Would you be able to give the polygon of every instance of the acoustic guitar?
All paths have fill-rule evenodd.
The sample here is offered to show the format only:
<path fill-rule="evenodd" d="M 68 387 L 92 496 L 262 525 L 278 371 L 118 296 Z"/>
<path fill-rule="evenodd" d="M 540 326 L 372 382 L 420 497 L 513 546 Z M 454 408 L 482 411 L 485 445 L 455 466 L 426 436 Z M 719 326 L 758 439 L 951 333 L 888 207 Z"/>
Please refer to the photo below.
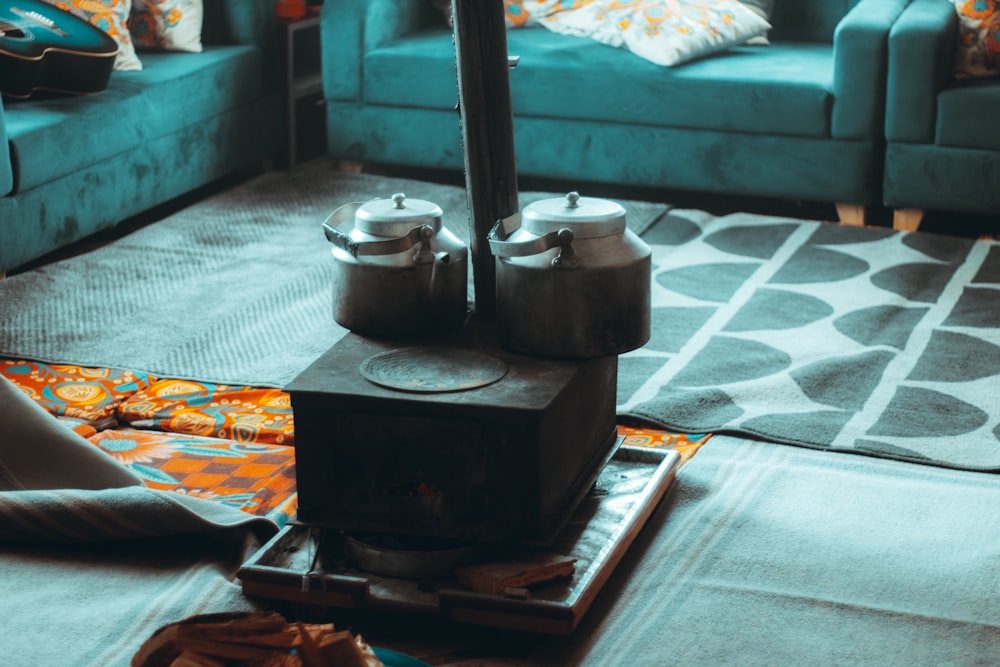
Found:
<path fill-rule="evenodd" d="M 0 94 L 15 98 L 28 98 L 38 89 L 75 94 L 95 93 L 104 90 L 109 82 L 118 48 L 117 43 L 106 33 L 75 15 L 37 0 L 0 0 Z"/>

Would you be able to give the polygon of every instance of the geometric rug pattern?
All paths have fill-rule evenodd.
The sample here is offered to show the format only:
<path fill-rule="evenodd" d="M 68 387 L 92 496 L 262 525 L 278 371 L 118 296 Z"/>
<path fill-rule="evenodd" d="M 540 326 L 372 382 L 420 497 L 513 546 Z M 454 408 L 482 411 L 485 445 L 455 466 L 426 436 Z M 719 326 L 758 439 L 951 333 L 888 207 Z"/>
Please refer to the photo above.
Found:
<path fill-rule="evenodd" d="M 654 250 L 652 338 L 646 346 L 620 358 L 619 414 L 674 431 L 742 434 L 775 442 L 839 450 L 959 468 L 1000 471 L 1000 244 L 953 237 L 737 214 L 716 219 L 702 212 L 674 209 L 643 236 Z"/>
<path fill-rule="evenodd" d="M 621 356 L 617 405 L 621 418 L 675 433 L 735 433 L 772 441 L 973 470 L 1000 471 L 1000 252 L 996 243 L 937 235 L 742 214 L 721 217 L 644 202 L 625 202 L 628 223 L 653 249 L 651 339 L 640 349 Z M 274 405 L 253 421 L 233 422 L 222 405 L 190 405 L 205 399 L 196 384 L 277 390 L 287 384 L 346 333 L 332 318 L 332 258 L 320 224 L 339 204 L 402 192 L 440 204 L 452 231 L 467 231 L 467 193 L 460 187 L 334 171 L 324 167 L 270 173 L 208 198 L 100 248 L 0 281 L 0 357 L 96 368 L 131 369 L 143 402 L 117 414 L 137 427 L 164 428 L 165 418 L 233 440 L 262 429 L 282 432 L 287 405 Z M 151 387 L 151 378 L 167 378 L 168 386 Z"/>

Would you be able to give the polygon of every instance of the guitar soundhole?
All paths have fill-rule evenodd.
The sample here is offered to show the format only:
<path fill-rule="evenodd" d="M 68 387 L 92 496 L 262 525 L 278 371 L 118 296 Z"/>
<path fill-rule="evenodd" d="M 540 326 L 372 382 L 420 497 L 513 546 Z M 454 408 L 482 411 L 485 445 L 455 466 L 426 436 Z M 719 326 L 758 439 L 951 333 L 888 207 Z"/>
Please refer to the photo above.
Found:
<path fill-rule="evenodd" d="M 17 26 L 6 22 L 0 21 L 0 37 L 4 37 L 14 39 L 22 39 L 26 38 L 26 33 Z"/>

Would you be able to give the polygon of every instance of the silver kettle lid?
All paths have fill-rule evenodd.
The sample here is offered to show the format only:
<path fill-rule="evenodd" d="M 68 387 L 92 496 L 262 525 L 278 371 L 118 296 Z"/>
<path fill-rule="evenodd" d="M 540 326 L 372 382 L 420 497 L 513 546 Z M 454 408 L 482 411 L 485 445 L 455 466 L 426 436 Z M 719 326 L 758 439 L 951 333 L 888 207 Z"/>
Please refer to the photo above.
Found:
<path fill-rule="evenodd" d="M 360 231 L 377 236 L 400 236 L 406 234 L 411 229 L 425 225 L 430 226 L 436 233 L 441 227 L 443 212 L 440 206 L 432 202 L 419 199 L 408 199 L 404 193 L 395 193 L 389 198 L 377 199 L 366 202 L 359 207 L 355 214 L 355 225 Z"/>
<path fill-rule="evenodd" d="M 620 204 L 606 199 L 582 197 L 576 191 L 568 193 L 565 197 L 548 198 L 534 202 L 523 209 L 520 223 L 523 231 L 539 236 L 567 228 L 571 230 L 575 238 L 594 238 L 622 234 L 626 229 L 626 211 Z"/>

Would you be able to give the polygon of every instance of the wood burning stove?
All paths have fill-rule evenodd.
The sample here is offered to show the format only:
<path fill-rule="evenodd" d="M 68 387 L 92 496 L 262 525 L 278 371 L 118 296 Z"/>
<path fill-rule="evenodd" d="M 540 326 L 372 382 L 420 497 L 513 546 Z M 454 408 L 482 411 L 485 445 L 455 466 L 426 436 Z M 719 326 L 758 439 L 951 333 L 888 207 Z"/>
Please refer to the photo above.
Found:
<path fill-rule="evenodd" d="M 467 323 L 457 332 L 405 340 L 349 334 L 288 385 L 295 417 L 299 507 L 297 520 L 243 567 L 240 575 L 247 593 L 332 606 L 433 612 L 458 621 L 562 633 L 571 632 L 672 480 L 679 459 L 674 452 L 638 453 L 618 449 L 616 411 L 617 354 L 581 359 L 542 358 L 517 352 L 498 341 L 496 321 L 496 271 L 488 240 L 495 225 L 517 213 L 517 192 L 503 6 L 501 0 L 454 0 L 453 8 L 470 219 L 470 245 L 476 298 Z M 519 563 L 545 560 L 545 568 L 572 566 L 547 590 L 492 584 L 487 592 L 463 590 L 452 571 L 399 577 L 360 561 L 359 553 L 383 553 L 390 544 L 401 544 L 399 556 L 416 548 L 438 561 L 457 551 L 487 560 L 501 558 Z"/>
<path fill-rule="evenodd" d="M 348 335 L 288 386 L 295 417 L 300 521 L 341 530 L 454 538 L 474 541 L 551 543 L 612 454 L 615 445 L 617 356 L 562 360 L 536 358 L 504 349 L 496 339 L 496 267 L 490 251 L 491 230 L 502 220 L 517 213 L 517 190 L 504 13 L 498 0 L 455 3 L 455 31 L 470 213 L 470 243 L 476 296 L 469 321 L 459 334 L 400 341 L 398 336 L 375 338 L 364 331 Z M 505 369 L 487 382 L 448 386 L 449 375 L 491 373 L 501 366 Z M 592 278 L 586 271 L 560 271 L 560 286 Z M 573 326 L 563 318 L 560 323 L 538 321 L 543 338 L 548 327 Z M 628 269 L 628 277 L 649 266 L 648 255 Z M 603 224 L 624 227 L 624 210 Z M 453 361 L 460 355 L 470 361 L 467 369 L 457 370 Z M 648 302 L 647 286 L 640 279 L 635 289 Z M 383 278 L 384 266 L 371 264 L 376 280 Z M 638 326 L 648 337 L 648 315 Z M 599 285 L 589 281 L 586 292 L 599 291 Z M 603 266 L 597 274 L 606 280 L 610 272 Z M 387 374 L 381 381 L 373 368 Z M 431 389 L 445 380 L 444 390 Z"/>

